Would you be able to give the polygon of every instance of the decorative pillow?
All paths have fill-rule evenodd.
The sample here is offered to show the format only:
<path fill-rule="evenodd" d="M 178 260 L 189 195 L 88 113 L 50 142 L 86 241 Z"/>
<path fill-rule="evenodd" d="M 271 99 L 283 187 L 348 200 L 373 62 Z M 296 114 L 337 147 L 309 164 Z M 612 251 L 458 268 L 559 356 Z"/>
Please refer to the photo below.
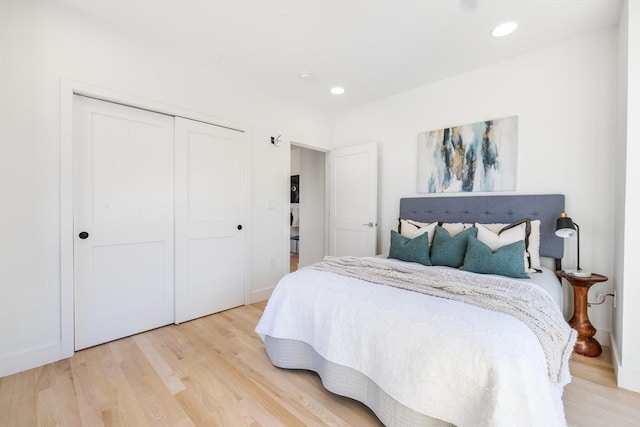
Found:
<path fill-rule="evenodd" d="M 499 248 L 513 243 L 522 240 L 526 242 L 527 238 L 527 222 L 521 222 L 505 226 L 500 231 L 496 232 L 492 231 L 484 225 L 480 224 L 476 224 L 477 229 L 478 227 L 477 239 L 488 246 L 493 252 Z M 523 268 L 527 271 L 529 267 L 528 255 L 523 247 L 522 260 L 523 258 Z"/>
<path fill-rule="evenodd" d="M 458 268 L 463 264 L 467 247 L 467 242 L 470 236 L 475 238 L 478 230 L 475 227 L 467 229 L 453 236 L 443 227 L 436 227 L 430 256 L 432 265 L 448 266 Z"/>
<path fill-rule="evenodd" d="M 432 264 L 429 257 L 428 233 L 421 234 L 413 239 L 403 236 L 394 230 L 391 230 L 391 235 L 389 255 L 388 258 L 392 258 L 410 262 L 416 262 L 430 267 Z"/>
<path fill-rule="evenodd" d="M 474 224 L 452 223 L 447 223 L 439 222 L 438 225 L 448 231 L 451 236 L 454 236 L 460 233 L 466 229 L 472 227 L 473 225 Z"/>
<path fill-rule="evenodd" d="M 501 247 L 494 251 L 491 248 L 474 237 L 469 237 L 464 263 L 459 269 L 482 274 L 496 274 L 516 278 L 528 279 L 529 277 L 525 272 L 522 260 L 522 253 L 524 252 L 525 244 L 524 239 Z"/>
<path fill-rule="evenodd" d="M 541 270 L 541 264 L 539 252 L 540 242 L 540 232 L 541 220 L 534 220 L 524 219 L 513 224 L 501 223 L 482 224 L 483 226 L 497 234 L 499 234 L 503 229 L 517 225 L 529 221 L 530 227 L 530 231 L 525 239 L 526 247 L 526 251 L 528 256 L 526 272 L 531 273 Z"/>
<path fill-rule="evenodd" d="M 531 220 L 531 230 L 528 241 L 527 250 L 529 255 L 529 259 L 530 263 L 529 268 L 537 271 L 541 271 L 541 262 L 539 253 L 540 245 L 540 234 L 541 220 Z"/>
<path fill-rule="evenodd" d="M 429 245 L 433 244 L 432 243 L 435 227 L 439 224 L 436 222 L 430 223 L 424 223 L 416 221 L 405 219 L 400 219 L 400 234 L 405 237 L 411 238 L 411 239 L 428 232 L 429 240 Z"/>

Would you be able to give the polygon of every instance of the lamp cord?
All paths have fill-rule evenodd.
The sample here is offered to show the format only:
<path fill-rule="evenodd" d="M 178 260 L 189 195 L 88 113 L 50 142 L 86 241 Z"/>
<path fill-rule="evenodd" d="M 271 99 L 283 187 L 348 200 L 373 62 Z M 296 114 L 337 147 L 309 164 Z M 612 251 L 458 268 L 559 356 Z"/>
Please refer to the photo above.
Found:
<path fill-rule="evenodd" d="M 615 295 L 611 293 L 607 293 L 609 294 L 604 294 L 601 301 L 597 302 L 587 302 L 587 306 L 590 307 L 594 305 L 599 305 L 603 304 L 606 300 L 606 297 L 610 296 L 612 297 Z"/>
<path fill-rule="evenodd" d="M 579 271 L 581 270 L 580 263 L 580 228 L 578 224 L 574 222 L 575 228 L 576 226 L 577 236 L 577 270 Z"/>

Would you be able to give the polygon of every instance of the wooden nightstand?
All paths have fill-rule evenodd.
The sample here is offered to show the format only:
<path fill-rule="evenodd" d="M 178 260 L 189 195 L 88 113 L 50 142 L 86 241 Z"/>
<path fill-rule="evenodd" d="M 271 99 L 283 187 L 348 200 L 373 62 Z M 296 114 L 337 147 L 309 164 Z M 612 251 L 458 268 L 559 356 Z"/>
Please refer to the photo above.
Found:
<path fill-rule="evenodd" d="M 592 337 L 596 334 L 596 329 L 590 322 L 588 317 L 587 306 L 588 290 L 593 284 L 607 281 L 608 277 L 598 274 L 593 274 L 587 277 L 577 277 L 560 270 L 556 272 L 557 276 L 566 279 L 572 286 L 574 293 L 574 313 L 572 317 L 569 321 L 569 325 L 578 332 L 578 336 L 574 351 L 579 354 L 590 357 L 595 357 L 600 355 L 602 351 L 601 346 L 597 340 Z"/>

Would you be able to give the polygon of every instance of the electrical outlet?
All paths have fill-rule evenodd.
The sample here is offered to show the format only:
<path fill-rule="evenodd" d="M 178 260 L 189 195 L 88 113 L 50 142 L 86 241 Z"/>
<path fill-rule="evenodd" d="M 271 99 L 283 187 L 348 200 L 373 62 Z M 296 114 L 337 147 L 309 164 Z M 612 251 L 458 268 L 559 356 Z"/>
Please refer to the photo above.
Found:
<path fill-rule="evenodd" d="M 613 308 L 616 308 L 617 303 L 616 292 L 617 291 L 613 290 Z"/>
<path fill-rule="evenodd" d="M 276 259 L 277 258 L 274 257 L 270 258 L 270 267 L 271 269 L 275 268 L 276 264 Z"/>

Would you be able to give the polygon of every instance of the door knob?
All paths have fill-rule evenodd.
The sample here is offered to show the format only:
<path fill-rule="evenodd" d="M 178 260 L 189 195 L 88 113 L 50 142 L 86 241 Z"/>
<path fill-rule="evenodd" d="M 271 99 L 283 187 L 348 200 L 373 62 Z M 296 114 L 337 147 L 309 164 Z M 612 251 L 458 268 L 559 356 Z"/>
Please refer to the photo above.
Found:
<path fill-rule="evenodd" d="M 237 226 L 238 231 L 239 230 L 242 230 L 243 226 L 241 224 Z"/>
<path fill-rule="evenodd" d="M 370 222 L 366 223 L 361 225 L 363 225 L 371 227 L 374 227 L 375 223 L 374 225 L 374 222 Z"/>
<path fill-rule="evenodd" d="M 89 233 L 84 231 L 82 232 L 80 232 L 78 236 L 81 239 L 87 239 L 89 237 Z"/>

